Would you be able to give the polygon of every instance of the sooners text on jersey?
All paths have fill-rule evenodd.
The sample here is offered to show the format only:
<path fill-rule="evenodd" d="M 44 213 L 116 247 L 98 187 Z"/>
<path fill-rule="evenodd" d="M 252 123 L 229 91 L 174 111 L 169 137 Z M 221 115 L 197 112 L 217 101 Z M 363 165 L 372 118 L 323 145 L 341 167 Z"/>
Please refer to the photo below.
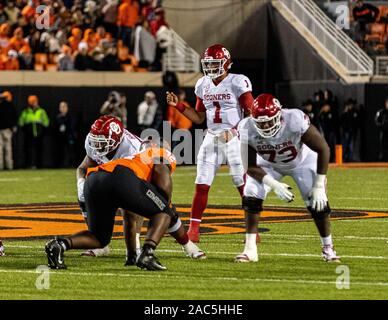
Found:
<path fill-rule="evenodd" d="M 250 80 L 244 75 L 230 73 L 230 74 L 217 85 L 207 76 L 200 78 L 197 82 L 195 88 L 195 93 L 203 102 L 205 109 L 196 111 L 206 112 L 207 122 L 207 128 L 215 132 L 230 129 L 236 126 L 240 120 L 244 117 L 243 111 L 239 104 L 238 98 L 244 93 L 252 91 L 252 86 Z"/>
<path fill-rule="evenodd" d="M 313 151 L 303 144 L 301 140 L 302 135 L 306 132 L 310 125 L 309 119 L 301 110 L 295 109 L 281 109 L 281 128 L 275 136 L 270 138 L 262 138 L 256 129 L 256 125 L 250 117 L 241 121 L 238 128 L 242 142 L 246 143 L 255 150 L 258 154 L 257 164 L 261 166 L 270 166 L 279 169 L 289 170 L 298 166 L 305 158 L 308 153 Z"/>

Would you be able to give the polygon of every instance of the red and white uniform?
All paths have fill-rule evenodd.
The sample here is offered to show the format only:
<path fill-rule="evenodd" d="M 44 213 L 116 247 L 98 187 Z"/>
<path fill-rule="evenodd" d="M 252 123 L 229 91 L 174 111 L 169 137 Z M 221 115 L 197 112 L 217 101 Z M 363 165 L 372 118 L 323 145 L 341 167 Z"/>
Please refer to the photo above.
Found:
<path fill-rule="evenodd" d="M 220 165 L 227 163 L 230 167 L 230 174 L 236 187 L 238 187 L 244 184 L 243 176 L 244 172 L 241 160 L 240 143 L 237 135 L 236 126 L 244 117 L 244 111 L 240 105 L 240 100 L 243 95 L 252 91 L 252 86 L 250 80 L 244 75 L 230 73 L 217 86 L 210 77 L 204 76 L 197 81 L 195 88 L 195 93 L 197 97 L 197 103 L 196 110 L 199 112 L 206 112 L 207 124 L 208 130 L 200 149 L 197 158 L 197 173 L 196 184 L 202 184 L 211 185 L 217 170 Z M 233 138 L 227 142 L 224 140 L 226 135 Z"/>
<path fill-rule="evenodd" d="M 87 136 L 85 140 L 85 149 L 88 157 L 89 157 L 98 164 L 103 164 L 110 161 L 123 158 L 137 154 L 140 150 L 143 142 L 140 138 L 133 134 L 128 131 L 129 130 L 124 129 L 124 136 L 122 141 L 119 146 L 118 146 L 112 159 L 109 159 L 105 156 L 100 156 L 95 153 L 93 149 L 91 149 L 88 142 L 89 134 Z"/>
<path fill-rule="evenodd" d="M 291 176 L 297 184 L 303 198 L 308 205 L 309 194 L 315 181 L 317 162 L 317 154 L 300 141 L 302 136 L 310 126 L 309 118 L 301 110 L 295 109 L 281 109 L 281 127 L 275 136 L 268 138 L 263 138 L 258 132 L 257 127 L 253 119 L 249 117 L 241 121 L 238 126 L 241 141 L 256 150 L 257 154 L 257 165 L 261 167 L 264 171 L 275 179 L 279 181 L 286 175 Z M 261 183 L 247 175 L 247 179 L 244 191 L 244 196 L 265 199 L 270 189 L 267 185 Z M 247 149 L 242 153 L 247 154 Z"/>

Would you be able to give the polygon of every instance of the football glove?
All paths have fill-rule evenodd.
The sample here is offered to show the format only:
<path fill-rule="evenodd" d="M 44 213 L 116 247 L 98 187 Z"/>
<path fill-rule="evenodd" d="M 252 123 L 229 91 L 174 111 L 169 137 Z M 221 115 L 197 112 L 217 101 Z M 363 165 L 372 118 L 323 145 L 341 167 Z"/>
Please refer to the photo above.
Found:
<path fill-rule="evenodd" d="M 288 202 L 292 202 L 294 199 L 294 194 L 289 190 L 293 189 L 288 185 L 284 183 L 279 182 L 267 174 L 268 175 L 265 175 L 262 181 L 265 184 L 274 190 L 275 194 L 282 200 Z"/>
<path fill-rule="evenodd" d="M 325 187 L 326 179 L 326 175 L 318 174 L 315 180 L 314 185 L 310 193 L 310 195 L 311 207 L 317 212 L 321 212 L 325 210 L 327 208 L 328 200 L 326 193 Z"/>

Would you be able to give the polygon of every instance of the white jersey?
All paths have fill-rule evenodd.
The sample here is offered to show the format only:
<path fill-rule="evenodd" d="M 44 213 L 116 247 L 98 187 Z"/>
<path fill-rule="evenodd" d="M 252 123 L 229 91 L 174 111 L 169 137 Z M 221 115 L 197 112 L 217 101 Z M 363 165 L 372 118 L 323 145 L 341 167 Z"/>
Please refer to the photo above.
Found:
<path fill-rule="evenodd" d="M 112 159 L 109 159 L 105 156 L 97 156 L 89 146 L 88 142 L 89 134 L 87 136 L 85 140 L 85 149 L 88 157 L 89 157 L 93 160 L 100 165 L 110 161 L 123 158 L 134 155 L 140 151 L 141 147 L 143 141 L 138 137 L 125 129 L 124 132 L 124 136 L 122 141 L 118 147 Z"/>
<path fill-rule="evenodd" d="M 252 90 L 252 86 L 250 81 L 246 76 L 238 74 L 228 74 L 226 78 L 224 79 L 217 85 L 207 76 L 200 78 L 197 82 L 195 88 L 195 93 L 203 102 L 205 109 L 196 111 L 206 112 L 207 124 L 208 129 L 212 131 L 217 132 L 230 129 L 236 126 L 244 116 L 244 112 L 240 106 L 238 100 L 241 95 Z"/>
<path fill-rule="evenodd" d="M 300 109 L 281 109 L 282 116 L 281 119 L 282 126 L 276 135 L 270 138 L 263 138 L 259 133 L 253 119 L 249 117 L 241 121 L 238 127 L 241 139 L 244 143 L 248 142 L 248 145 L 254 149 L 259 155 L 257 162 L 258 166 L 271 167 L 277 170 L 291 170 L 297 167 L 309 154 L 314 152 L 304 144 L 301 140 L 302 135 L 306 132 L 310 125 L 310 119 Z"/>

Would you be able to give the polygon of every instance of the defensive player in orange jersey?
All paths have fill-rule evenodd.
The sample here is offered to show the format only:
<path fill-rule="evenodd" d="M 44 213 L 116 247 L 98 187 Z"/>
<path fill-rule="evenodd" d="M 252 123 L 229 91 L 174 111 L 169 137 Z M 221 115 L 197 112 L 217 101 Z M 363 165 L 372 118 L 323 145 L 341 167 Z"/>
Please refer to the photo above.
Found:
<path fill-rule="evenodd" d="M 148 229 L 140 256 L 136 259 L 136 266 L 150 270 L 163 270 L 167 268 L 162 265 L 154 255 L 154 251 L 165 233 L 183 233 L 188 238 L 181 222 L 171 202 L 172 190 L 172 182 L 171 175 L 176 166 L 176 159 L 170 151 L 149 144 L 143 151 L 133 156 L 111 161 L 88 170 L 87 178 L 85 184 L 85 199 L 88 223 L 88 230 L 82 231 L 66 238 L 57 237 L 47 243 L 45 249 L 50 267 L 54 269 L 65 269 L 64 256 L 64 251 L 71 249 L 85 249 L 100 248 L 106 246 L 111 240 L 114 226 L 115 214 L 119 207 L 150 219 Z"/>

